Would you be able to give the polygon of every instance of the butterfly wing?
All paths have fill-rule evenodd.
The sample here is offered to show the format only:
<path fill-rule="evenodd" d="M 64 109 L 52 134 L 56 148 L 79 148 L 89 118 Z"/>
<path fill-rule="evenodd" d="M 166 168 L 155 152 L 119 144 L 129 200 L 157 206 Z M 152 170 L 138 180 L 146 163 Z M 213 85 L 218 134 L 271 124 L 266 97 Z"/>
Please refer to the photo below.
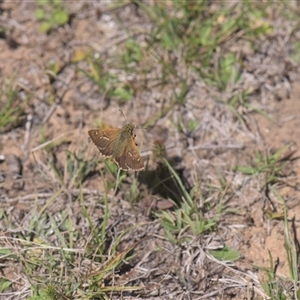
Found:
<path fill-rule="evenodd" d="M 119 128 L 112 128 L 103 130 L 97 129 L 89 130 L 88 133 L 91 139 L 96 146 L 102 155 L 109 157 L 113 155 L 115 145 L 117 141 L 120 130 Z"/>
<path fill-rule="evenodd" d="M 121 169 L 126 170 L 132 170 L 136 171 L 143 170 L 144 168 L 144 164 L 142 160 L 137 147 L 135 143 L 134 136 L 131 136 L 129 141 L 124 150 L 123 155 L 114 158 L 115 161 Z"/>

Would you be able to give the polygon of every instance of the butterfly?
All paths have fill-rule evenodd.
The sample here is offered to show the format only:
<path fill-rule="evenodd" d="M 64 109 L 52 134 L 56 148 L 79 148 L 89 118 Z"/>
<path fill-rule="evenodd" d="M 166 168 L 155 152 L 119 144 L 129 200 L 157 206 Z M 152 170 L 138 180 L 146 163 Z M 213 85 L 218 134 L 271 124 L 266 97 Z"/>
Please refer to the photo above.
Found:
<path fill-rule="evenodd" d="M 139 171 L 144 169 L 144 164 L 140 156 L 135 139 L 136 135 L 134 133 L 135 126 L 132 122 L 121 128 L 97 129 L 88 130 L 88 133 L 91 139 L 98 149 L 103 156 L 109 157 L 117 164 L 120 169 L 125 170 L 130 170 Z"/>

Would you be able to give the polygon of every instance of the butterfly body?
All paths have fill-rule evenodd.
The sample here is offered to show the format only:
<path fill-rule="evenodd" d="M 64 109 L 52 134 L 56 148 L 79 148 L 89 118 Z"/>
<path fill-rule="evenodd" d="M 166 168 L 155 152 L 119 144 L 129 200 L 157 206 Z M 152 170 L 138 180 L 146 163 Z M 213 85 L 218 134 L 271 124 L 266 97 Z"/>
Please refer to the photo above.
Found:
<path fill-rule="evenodd" d="M 144 169 L 144 164 L 141 158 L 136 144 L 134 139 L 135 137 L 134 131 L 135 125 L 129 122 L 125 127 L 121 128 L 111 128 L 102 130 L 100 129 L 93 129 L 88 132 L 91 139 L 97 147 L 102 154 L 107 157 L 111 157 L 121 169 L 126 170 L 134 170 L 136 171 Z"/>

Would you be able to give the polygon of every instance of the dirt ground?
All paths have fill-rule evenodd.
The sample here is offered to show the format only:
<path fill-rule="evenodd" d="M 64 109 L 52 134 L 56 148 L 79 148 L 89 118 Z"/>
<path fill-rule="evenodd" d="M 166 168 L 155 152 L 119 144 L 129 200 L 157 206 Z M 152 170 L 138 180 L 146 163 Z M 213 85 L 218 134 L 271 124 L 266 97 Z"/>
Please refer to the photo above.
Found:
<path fill-rule="evenodd" d="M 253 110 L 247 114 L 247 126 L 242 127 L 221 102 L 212 101 L 203 83 L 199 82 L 190 85 L 187 104 L 166 114 L 145 130 L 136 130 L 136 139 L 143 159 L 147 165 L 146 171 L 136 175 L 131 171 L 124 187 L 114 198 L 110 190 L 110 218 L 109 225 L 119 232 L 132 226 L 137 228 L 123 236 L 119 251 L 139 241 L 134 250 L 135 257 L 130 263 L 130 272 L 125 272 L 117 278 L 118 282 L 141 284 L 150 288 L 147 295 L 122 295 L 123 299 L 202 299 L 201 290 L 213 290 L 206 281 L 208 277 L 211 287 L 215 277 L 220 292 L 205 299 L 264 299 L 258 281 L 267 276 L 259 267 L 270 267 L 270 251 L 274 260 L 278 260 L 277 274 L 284 277 L 290 277 L 284 243 L 284 224 L 281 218 L 271 220 L 266 216 L 269 210 L 280 213 L 284 207 L 273 194 L 266 195 L 262 185 L 262 177 L 258 176 L 254 179 L 234 171 L 235 165 L 246 165 L 250 163 L 256 149 L 270 154 L 288 144 L 293 157 L 286 165 L 284 171 L 287 175 L 275 186 L 287 203 L 289 220 L 295 225 L 295 236 L 300 236 L 298 195 L 300 184 L 298 176 L 300 169 L 299 152 L 300 130 L 300 92 L 298 67 L 295 67 L 288 83 L 282 80 L 267 83 L 277 88 L 255 95 L 253 103 L 266 112 L 268 117 Z M 138 78 L 131 79 L 136 92 L 132 99 L 123 103 L 106 98 L 106 94 L 99 94 L 98 87 L 74 65 L 75 54 L 92 49 L 105 59 L 123 38 L 121 31 L 122 25 L 130 21 L 130 28 L 145 26 L 139 14 L 130 14 L 132 7 L 126 6 L 123 11 L 105 12 L 101 5 L 79 1 L 69 6 L 73 16 L 70 24 L 58 28 L 47 34 L 41 33 L 34 15 L 36 3 L 26 1 L 2 1 L 0 5 L 0 26 L 5 28 L 6 34 L 0 37 L 0 79 L 2 83 L 9 78 L 14 78 L 14 84 L 21 98 L 29 97 L 22 116 L 17 124 L 6 128 L 0 135 L 0 194 L 1 207 L 0 226 L 1 237 L 10 235 L 19 228 L 26 229 L 34 215 L 34 206 L 41 208 L 58 189 L 57 177 L 51 178 L 50 163 L 55 164 L 58 170 L 64 170 L 67 151 L 74 152 L 88 160 L 94 159 L 93 171 L 82 182 L 87 206 L 95 221 L 103 216 L 103 207 L 96 201 L 105 191 L 107 185 L 96 170 L 103 167 L 103 158 L 88 140 L 88 131 L 96 126 L 95 120 L 100 120 L 113 127 L 122 127 L 127 123 L 119 111 L 121 109 L 129 122 L 133 122 L 141 127 L 160 112 L 173 91 L 169 86 L 157 87 L 154 80 L 148 78 L 149 84 L 145 89 L 137 84 Z M 165 134 L 166 155 L 176 161 L 175 169 L 181 172 L 189 187 L 220 186 L 217 176 L 218 170 L 230 184 L 233 192 L 225 201 L 224 210 L 236 209 L 238 213 L 228 213 L 221 220 L 213 238 L 206 235 L 195 236 L 192 242 L 174 246 L 166 237 L 163 230 L 149 212 L 154 200 L 162 201 L 166 199 L 162 193 L 153 193 L 146 181 L 157 169 L 152 153 L 153 142 Z M 201 258 L 201 249 L 211 249 L 219 242 L 239 251 L 242 257 L 231 266 L 221 266 L 214 261 Z M 52 203 L 46 210 L 54 217 L 65 208 L 82 225 L 80 217 L 80 203 L 74 201 L 79 192 L 79 185 L 69 186 L 72 196 L 65 195 L 54 198 Z M 15 281 L 14 290 L 30 289 L 19 266 L 9 271 L 3 260 L 0 276 Z M 192 135 L 181 133 L 174 124 L 176 120 L 185 124 L 191 119 L 199 122 L 198 128 Z M 242 288 L 222 289 L 229 281 L 230 276 L 237 276 L 242 271 L 245 281 Z M 137 178 L 140 191 L 133 206 L 128 202 L 130 186 Z M 60 138 L 64 139 L 52 155 L 45 151 L 45 142 Z M 49 65 L 59 65 L 60 70 L 53 80 L 49 75 Z M 276 60 L 270 55 L 270 61 L 262 62 L 267 66 L 276 65 Z M 216 207 L 212 204 L 211 218 L 216 214 Z M 90 68 L 84 61 L 78 68 Z M 64 176 L 65 184 L 72 180 Z M 6 247 L 2 239 L 0 245 Z"/>
<path fill-rule="evenodd" d="M 283 99 L 286 104 L 280 102 L 274 101 L 273 105 L 275 122 L 257 116 L 257 121 L 264 140 L 265 147 L 269 147 L 275 149 L 283 145 L 291 145 L 296 157 L 299 155 L 299 148 L 298 144 L 299 136 L 298 126 L 300 125 L 299 114 L 300 110 L 299 103 L 299 88 L 296 84 L 292 86 L 292 96 L 288 99 Z M 255 222 L 255 226 L 246 230 L 245 235 L 245 240 L 250 240 L 251 244 L 247 252 L 247 257 L 253 261 L 260 261 L 259 265 L 263 265 L 268 263 L 268 251 L 272 252 L 274 256 L 279 258 L 280 262 L 278 270 L 282 276 L 288 276 L 287 260 L 283 245 L 283 228 L 280 223 L 270 225 L 264 222 L 263 209 L 262 204 L 257 204 L 255 209 L 250 213 Z M 289 186 L 282 187 L 280 190 L 283 196 L 288 199 L 289 207 L 289 220 L 294 219 L 296 224 L 300 223 L 298 217 L 299 209 L 297 192 L 299 180 L 297 176 L 289 182 Z M 293 170 L 297 175 L 300 166 L 298 160 L 293 161 Z M 299 233 L 299 228 L 297 228 L 297 236 Z"/>

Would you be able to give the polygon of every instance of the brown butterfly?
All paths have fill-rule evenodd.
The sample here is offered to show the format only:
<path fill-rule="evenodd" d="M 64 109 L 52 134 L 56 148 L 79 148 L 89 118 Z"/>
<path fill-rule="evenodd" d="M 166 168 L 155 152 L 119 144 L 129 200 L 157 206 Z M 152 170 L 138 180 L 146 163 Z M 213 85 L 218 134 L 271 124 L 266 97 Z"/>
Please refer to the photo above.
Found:
<path fill-rule="evenodd" d="M 107 157 L 111 157 L 113 161 L 117 164 L 120 169 L 125 170 L 131 170 L 138 171 L 144 169 L 144 164 L 141 158 L 136 144 L 134 139 L 136 135 L 134 133 L 135 125 L 129 122 L 125 127 L 121 128 L 95 129 L 88 131 L 89 136 L 93 142 L 97 147 L 99 149 L 100 153 Z"/>

